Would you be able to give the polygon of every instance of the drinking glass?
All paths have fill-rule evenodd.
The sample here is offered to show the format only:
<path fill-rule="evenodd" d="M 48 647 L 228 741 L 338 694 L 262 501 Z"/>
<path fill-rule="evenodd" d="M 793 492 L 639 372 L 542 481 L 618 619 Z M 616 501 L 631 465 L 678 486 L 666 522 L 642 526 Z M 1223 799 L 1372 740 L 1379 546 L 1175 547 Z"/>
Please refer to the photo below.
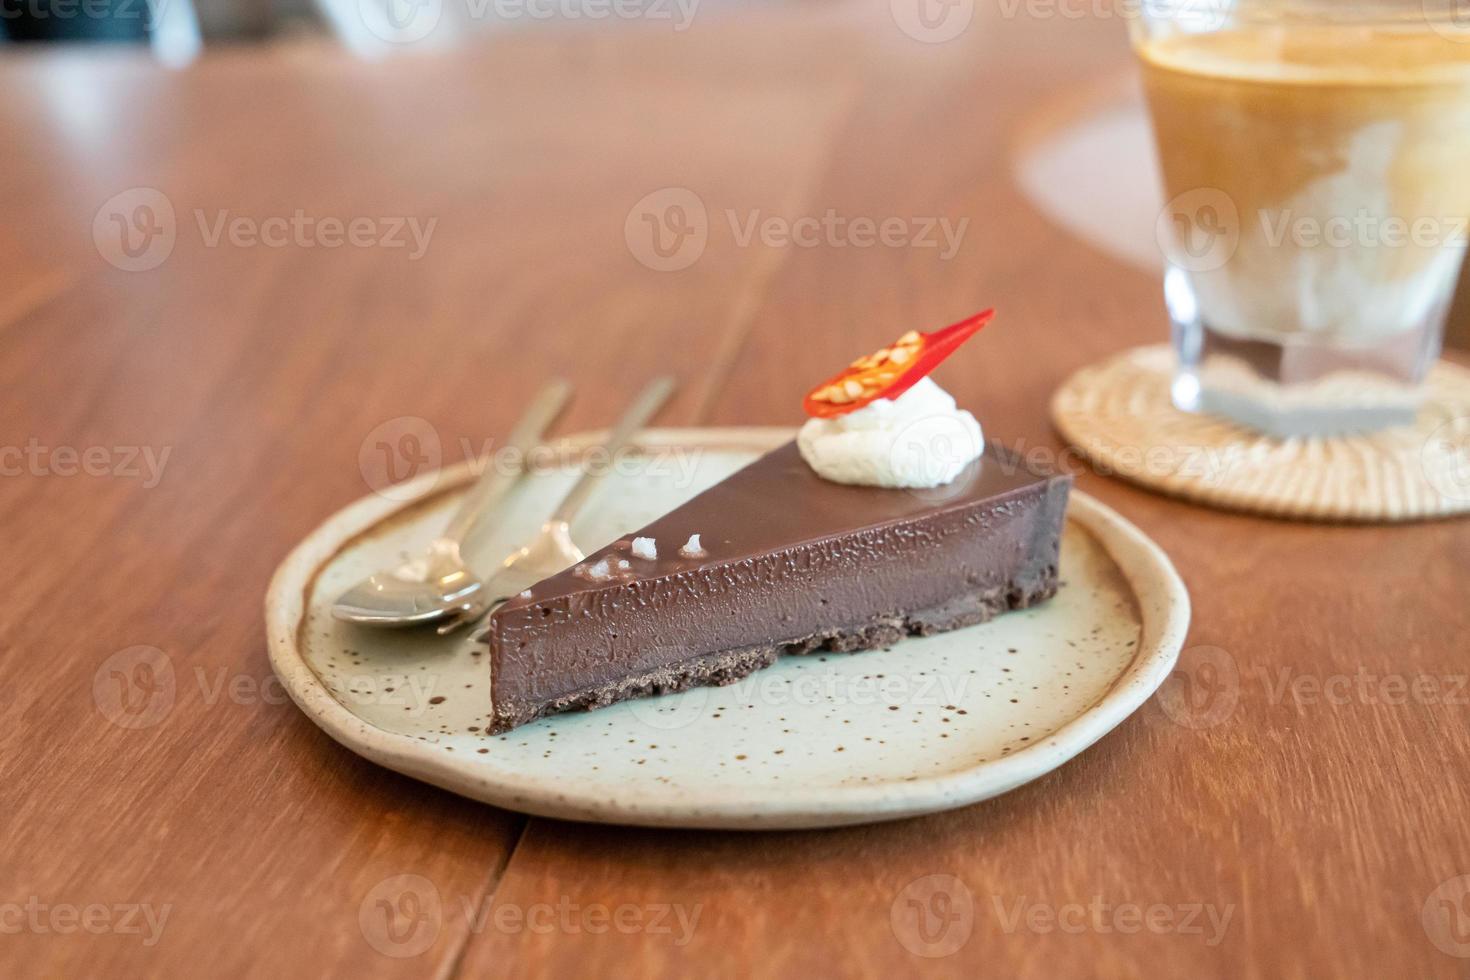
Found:
<path fill-rule="evenodd" d="M 1279 437 L 1357 432 L 1413 422 L 1426 372 L 1438 357 L 1445 320 L 1465 250 L 1470 209 L 1470 0 L 1132 0 L 1141 5 L 1129 22 L 1144 81 L 1167 198 L 1157 230 L 1166 259 L 1164 293 L 1178 359 L 1172 399 L 1181 409 L 1215 413 Z"/>

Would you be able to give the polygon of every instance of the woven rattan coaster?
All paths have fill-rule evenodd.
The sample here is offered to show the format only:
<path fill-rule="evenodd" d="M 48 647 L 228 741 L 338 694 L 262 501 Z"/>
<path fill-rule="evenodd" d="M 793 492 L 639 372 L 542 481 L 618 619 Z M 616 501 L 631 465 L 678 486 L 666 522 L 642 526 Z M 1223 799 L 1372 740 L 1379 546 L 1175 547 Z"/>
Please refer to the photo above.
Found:
<path fill-rule="evenodd" d="M 1426 380 L 1425 401 L 1414 425 L 1356 436 L 1275 439 L 1212 416 L 1188 413 L 1174 407 L 1169 396 L 1175 357 L 1167 344 L 1133 349 L 1072 375 L 1052 397 L 1052 417 L 1060 432 L 1101 471 L 1167 494 L 1216 507 L 1299 519 L 1350 521 L 1412 521 L 1470 512 L 1470 370 L 1441 360 Z"/>

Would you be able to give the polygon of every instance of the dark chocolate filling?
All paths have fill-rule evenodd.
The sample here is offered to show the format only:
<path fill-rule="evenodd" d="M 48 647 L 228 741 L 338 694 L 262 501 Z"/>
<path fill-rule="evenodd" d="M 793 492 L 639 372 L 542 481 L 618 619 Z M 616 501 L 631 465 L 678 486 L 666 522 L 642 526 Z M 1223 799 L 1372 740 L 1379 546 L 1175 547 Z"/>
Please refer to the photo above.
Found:
<path fill-rule="evenodd" d="M 958 628 L 1043 599 L 1055 592 L 1060 536 L 1070 478 L 1033 473 L 1013 455 L 993 445 L 951 485 L 932 492 L 843 486 L 817 478 L 790 443 L 768 454 L 635 534 L 657 540 L 658 559 L 628 559 L 627 537 L 588 558 L 588 564 L 629 560 L 632 576 L 597 584 L 575 569 L 555 575 L 508 603 L 492 617 L 491 648 L 493 731 L 503 731 L 547 714 L 597 707 L 627 698 L 734 681 L 788 653 L 814 649 L 857 650 L 892 643 L 904 635 Z M 707 553 L 698 559 L 678 556 L 677 548 L 697 532 Z"/>

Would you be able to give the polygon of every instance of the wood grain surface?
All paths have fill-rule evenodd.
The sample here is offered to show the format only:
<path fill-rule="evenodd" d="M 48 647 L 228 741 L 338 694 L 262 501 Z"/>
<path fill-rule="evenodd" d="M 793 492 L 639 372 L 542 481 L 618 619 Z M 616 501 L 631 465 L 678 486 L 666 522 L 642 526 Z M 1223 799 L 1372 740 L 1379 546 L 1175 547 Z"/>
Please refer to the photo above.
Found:
<path fill-rule="evenodd" d="M 1073 369 L 1166 333 L 1157 280 L 1096 253 L 1032 212 L 1011 179 L 1011 138 L 1035 108 L 1127 67 L 1122 23 L 990 4 L 946 44 L 915 41 L 881 2 L 708 11 L 682 32 L 657 24 L 512 32 L 477 47 L 364 63 L 328 50 L 227 48 L 178 73 L 126 54 L 29 53 L 2 61 L 0 227 L 1 547 L 9 572 L 0 629 L 0 974 L 7 976 L 541 976 L 1452 977 L 1470 974 L 1470 660 L 1470 522 L 1368 528 L 1299 525 L 1199 510 L 1090 473 L 1065 454 L 1046 422 L 1047 396 Z M 267 667 L 260 601 L 273 566 L 317 522 L 374 485 L 370 436 L 424 420 L 449 464 L 505 430 L 528 394 L 554 371 L 578 385 L 567 429 L 602 425 L 644 377 L 672 369 L 684 382 L 664 424 L 794 424 L 808 384 L 901 329 L 939 325 L 991 304 L 1002 318 L 940 378 L 995 436 L 1078 470 L 1079 484 L 1136 522 L 1173 556 L 1195 599 L 1194 627 L 1177 676 L 1144 710 L 1070 765 L 1003 798 L 940 816 L 842 831 L 753 835 L 636 830 L 529 819 L 469 802 L 372 766 L 333 743 L 287 702 Z M 750 221 L 828 215 L 963 230 L 953 250 L 916 241 L 863 247 L 825 231 L 812 246 L 742 234 Z M 691 192 L 708 217 L 702 252 L 684 269 L 662 272 L 642 215 L 668 218 L 671 188 Z M 252 245 L 246 231 L 295 216 L 367 222 L 363 243 L 328 247 L 329 232 Z M 150 269 L 159 245 L 135 188 L 152 188 L 173 208 L 173 249 Z M 422 254 L 381 240 L 410 219 L 435 223 Z M 139 221 L 128 257 L 111 214 Z"/>

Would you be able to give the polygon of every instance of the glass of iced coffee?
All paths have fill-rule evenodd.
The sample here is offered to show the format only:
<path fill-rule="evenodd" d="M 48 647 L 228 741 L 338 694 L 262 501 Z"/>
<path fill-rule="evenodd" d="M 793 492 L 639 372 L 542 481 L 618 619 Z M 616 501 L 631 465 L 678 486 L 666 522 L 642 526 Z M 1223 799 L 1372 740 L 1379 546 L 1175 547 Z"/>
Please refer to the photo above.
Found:
<path fill-rule="evenodd" d="M 1470 212 L 1470 0 L 1134 0 L 1133 37 L 1139 55 L 1168 199 L 1157 228 L 1166 259 L 1164 292 L 1179 360 L 1172 398 L 1182 409 L 1215 413 L 1280 437 L 1358 432 L 1413 422 L 1421 381 L 1439 353 L 1443 324 L 1465 250 Z"/>

